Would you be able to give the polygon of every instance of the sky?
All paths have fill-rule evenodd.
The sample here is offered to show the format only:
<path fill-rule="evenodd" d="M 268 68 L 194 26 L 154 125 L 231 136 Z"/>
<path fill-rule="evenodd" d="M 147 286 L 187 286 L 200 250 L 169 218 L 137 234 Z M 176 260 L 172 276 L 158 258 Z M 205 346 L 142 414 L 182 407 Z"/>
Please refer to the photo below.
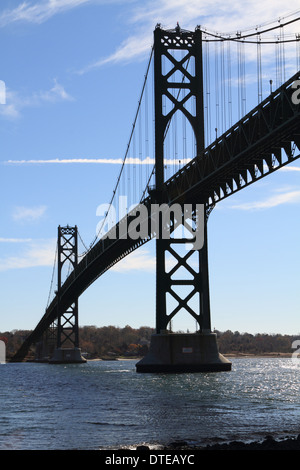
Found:
<path fill-rule="evenodd" d="M 84 244 L 89 245 L 95 237 L 98 222 L 97 207 L 110 201 L 131 130 L 150 53 L 156 24 L 160 23 L 164 29 L 174 28 L 178 20 L 182 28 L 193 31 L 198 24 L 214 31 L 240 31 L 287 15 L 298 9 L 298 1 L 291 0 L 286 9 L 280 0 L 261 2 L 256 1 L 160 0 L 21 0 L 1 0 L 0 9 L 1 70 L 0 78 L 5 84 L 5 103 L 0 103 L 0 286 L 0 332 L 35 328 L 46 309 L 53 270 L 58 225 L 77 225 Z M 211 310 L 212 327 L 220 331 L 228 330 L 252 333 L 300 334 L 299 316 L 300 310 L 300 222 L 300 162 L 297 161 L 217 204 L 209 219 L 208 234 Z M 155 327 L 155 244 L 151 241 L 122 261 L 95 282 L 79 299 L 79 325 L 146 326 Z M 180 329 L 192 328 L 191 319 L 179 314 L 174 323 Z"/>

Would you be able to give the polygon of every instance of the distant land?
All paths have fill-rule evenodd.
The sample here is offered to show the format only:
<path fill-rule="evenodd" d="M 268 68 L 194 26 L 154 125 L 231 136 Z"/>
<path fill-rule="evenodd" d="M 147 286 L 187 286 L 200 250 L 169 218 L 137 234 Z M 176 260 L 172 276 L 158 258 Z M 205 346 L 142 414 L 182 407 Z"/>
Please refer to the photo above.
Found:
<path fill-rule="evenodd" d="M 123 357 L 140 357 L 145 355 L 148 351 L 151 336 L 155 329 L 145 326 L 135 329 L 128 325 L 122 328 L 115 326 L 106 326 L 102 327 L 90 326 L 83 326 L 79 328 L 80 347 L 82 351 L 88 359 L 111 359 Z M 223 355 L 240 357 L 253 355 L 258 356 L 265 356 L 269 357 L 274 356 L 290 357 L 295 350 L 293 347 L 293 342 L 300 339 L 300 334 L 294 336 L 277 334 L 253 334 L 228 331 L 222 332 L 215 330 L 218 340 L 219 350 Z M 31 332 L 31 330 L 13 330 L 13 331 L 0 333 L 0 339 L 5 337 L 6 347 L 6 356 L 8 361 L 15 354 L 25 339 Z M 34 356 L 34 348 L 32 348 L 31 355 Z"/>

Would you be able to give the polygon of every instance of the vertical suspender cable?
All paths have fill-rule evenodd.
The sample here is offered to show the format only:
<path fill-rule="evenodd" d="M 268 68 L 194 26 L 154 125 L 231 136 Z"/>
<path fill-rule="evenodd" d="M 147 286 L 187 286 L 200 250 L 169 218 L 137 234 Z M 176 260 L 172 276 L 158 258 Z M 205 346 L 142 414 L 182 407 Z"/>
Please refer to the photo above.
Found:
<path fill-rule="evenodd" d="M 215 124 L 216 133 L 216 138 L 217 136 L 220 128 L 219 117 L 219 73 L 218 54 L 218 42 L 215 42 L 215 94 L 216 114 L 216 121 L 215 119 L 216 125 Z"/>
<path fill-rule="evenodd" d="M 206 99 L 206 141 L 209 145 L 210 144 L 212 140 L 211 139 L 211 87 L 210 64 L 210 50 L 209 41 L 208 39 L 205 43 L 206 47 L 205 54 L 205 75 L 204 73 L 205 81 L 205 85 L 206 91 L 205 95 Z"/>
<path fill-rule="evenodd" d="M 224 47 L 224 42 L 222 39 L 221 44 L 221 89 L 222 101 L 221 99 L 222 105 L 221 109 L 222 115 L 222 133 L 226 131 L 227 128 L 226 123 L 226 85 L 225 68 Z"/>
<path fill-rule="evenodd" d="M 277 42 L 275 42 L 275 59 L 276 77 L 276 88 L 278 88 L 279 84 L 279 36 L 277 39 Z"/>
<path fill-rule="evenodd" d="M 146 82 L 145 91 L 145 104 L 144 108 L 145 118 L 144 125 L 145 123 L 145 156 L 147 159 L 150 158 L 149 149 L 149 127 L 148 129 L 149 123 L 148 115 L 149 111 L 149 106 L 148 99 L 149 101 L 148 85 L 148 81 Z M 148 181 L 149 177 L 149 164 L 145 164 L 146 176 L 146 181 Z"/>
<path fill-rule="evenodd" d="M 187 140 L 186 131 L 186 118 L 184 114 L 182 113 L 181 112 L 182 122 L 182 146 L 183 144 L 182 153 L 182 157 L 185 161 L 186 155 L 186 138 Z M 183 96 L 182 99 L 184 99 L 186 95 L 186 90 L 184 87 L 182 91 L 183 92 Z M 185 54 L 183 50 L 182 51 L 182 61 L 183 61 Z M 188 67 L 187 65 L 186 70 Z M 185 106 L 184 104 L 183 106 Z"/>
<path fill-rule="evenodd" d="M 285 51 L 284 32 L 284 25 L 281 25 L 280 30 L 280 47 L 281 65 L 281 84 L 286 81 L 285 64 Z"/>
<path fill-rule="evenodd" d="M 136 171 L 136 162 L 135 164 L 136 158 L 136 134 L 134 131 L 133 136 L 133 142 L 132 159 L 133 157 L 132 164 L 132 189 L 133 205 L 136 201 L 136 188 L 137 184 Z"/>
<path fill-rule="evenodd" d="M 262 100 L 262 72 L 261 53 L 261 39 L 259 34 L 258 33 L 257 40 L 257 85 L 258 101 L 258 105 Z"/>
<path fill-rule="evenodd" d="M 138 196 L 139 196 L 142 190 L 142 182 L 143 162 L 143 148 L 142 141 L 143 137 L 142 128 L 142 114 L 140 111 L 139 116 L 139 164 L 138 162 L 139 170 L 139 183 Z M 138 197 L 137 200 L 138 202 Z"/>
<path fill-rule="evenodd" d="M 241 46 L 240 41 L 237 41 L 237 60 L 238 78 L 238 119 L 241 119 L 242 115 L 241 117 L 241 50 L 240 52 Z"/>
<path fill-rule="evenodd" d="M 233 123 L 232 122 L 232 87 L 231 68 L 231 40 L 227 41 L 227 54 L 228 74 L 228 94 L 227 92 L 228 100 L 228 114 L 229 126 L 231 127 Z"/>
<path fill-rule="evenodd" d="M 246 113 L 246 92 L 245 69 L 245 43 L 244 43 L 239 40 L 238 42 L 237 40 L 238 54 L 238 99 L 239 119 L 241 119 Z"/>
<path fill-rule="evenodd" d="M 246 47 L 244 42 L 242 42 L 241 53 L 242 51 L 242 70 L 241 68 L 242 74 L 242 115 L 244 116 L 246 113 L 246 70 L 245 65 L 246 67 L 245 60 L 245 47 Z"/>
<path fill-rule="evenodd" d="M 299 33 L 295 35 L 296 37 L 296 61 L 297 71 L 299 71 L 300 67 L 300 35 Z"/>

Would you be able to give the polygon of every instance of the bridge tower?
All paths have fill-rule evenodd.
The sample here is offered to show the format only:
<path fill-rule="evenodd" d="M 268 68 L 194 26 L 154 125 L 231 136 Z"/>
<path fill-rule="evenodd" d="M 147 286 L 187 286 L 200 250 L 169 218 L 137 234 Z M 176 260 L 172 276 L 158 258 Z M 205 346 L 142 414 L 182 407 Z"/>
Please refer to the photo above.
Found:
<path fill-rule="evenodd" d="M 216 336 L 211 330 L 207 242 L 207 222 L 208 214 L 207 201 L 171 200 L 165 191 L 164 170 L 164 139 L 167 127 L 172 117 L 177 111 L 181 111 L 190 123 L 194 132 L 197 156 L 205 149 L 204 134 L 203 86 L 202 55 L 202 33 L 198 26 L 194 32 L 181 30 L 178 24 L 175 30 L 162 30 L 158 24 L 154 32 L 155 136 L 155 195 L 157 204 L 167 204 L 171 207 L 172 203 L 180 204 L 183 218 L 186 204 L 192 205 L 191 233 L 203 232 L 202 243 L 200 247 L 187 248 L 184 255 L 178 255 L 176 248 L 183 243 L 191 244 L 191 239 L 162 238 L 159 233 L 156 240 L 156 333 L 152 335 L 149 353 L 136 366 L 137 372 L 176 372 L 199 371 L 222 371 L 231 369 L 231 363 L 219 353 Z M 181 334 L 169 332 L 166 327 L 177 312 L 182 308 L 195 318 L 198 328 L 195 334 Z M 186 286 L 191 285 L 191 292 L 183 299 L 174 292 L 174 286 Z M 177 260 L 177 264 L 169 273 L 166 268 L 166 253 L 171 253 Z M 173 280 L 172 276 L 179 268 L 184 268 L 193 279 L 185 278 Z M 169 295 L 178 302 L 177 307 L 168 313 L 167 296 Z M 170 61 L 170 70 L 164 74 L 162 68 L 163 55 Z M 190 307 L 189 302 L 194 297 L 198 297 L 198 311 Z M 167 113 L 163 108 L 163 97 L 167 98 L 171 104 L 171 108 Z M 196 250 L 198 269 L 194 268 L 189 261 Z M 187 65 L 190 60 L 194 61 L 194 74 L 189 73 Z M 194 99 L 194 113 L 191 112 L 192 107 L 187 104 Z M 185 89 L 184 98 L 179 98 L 181 89 Z M 170 50 L 181 51 L 181 54 L 171 54 Z M 177 226 L 181 223 L 177 219 Z"/>
<path fill-rule="evenodd" d="M 74 270 L 78 262 L 78 235 L 77 226 L 73 227 L 68 226 L 64 227 L 58 226 L 58 288 L 57 292 L 58 300 L 56 327 L 57 346 L 54 351 L 53 356 L 49 361 L 51 363 L 81 363 L 87 361 L 82 357 L 79 345 L 78 312 L 78 298 L 64 311 L 61 310 L 59 301 L 60 291 L 62 284 L 62 271 L 65 263 L 68 261 Z"/>

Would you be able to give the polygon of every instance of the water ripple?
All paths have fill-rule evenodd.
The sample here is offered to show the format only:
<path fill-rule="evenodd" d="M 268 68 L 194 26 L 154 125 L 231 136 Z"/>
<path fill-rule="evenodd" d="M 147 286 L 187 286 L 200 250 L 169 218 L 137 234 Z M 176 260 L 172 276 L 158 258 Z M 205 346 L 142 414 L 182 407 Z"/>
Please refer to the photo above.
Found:
<path fill-rule="evenodd" d="M 166 374 L 136 374 L 135 361 L 89 362 L 83 365 L 73 365 L 67 366 L 29 363 L 25 364 L 6 364 L 1 366 L 1 386 L 0 449 L 93 449 L 133 445 L 144 442 L 154 446 L 176 440 L 183 440 L 202 443 L 220 439 L 256 440 L 270 433 L 275 437 L 287 434 L 296 435 L 300 433 L 300 403 L 299 399 L 300 383 L 300 367 L 296 367 L 289 358 L 245 358 L 233 360 L 233 371 L 224 373 Z"/>

